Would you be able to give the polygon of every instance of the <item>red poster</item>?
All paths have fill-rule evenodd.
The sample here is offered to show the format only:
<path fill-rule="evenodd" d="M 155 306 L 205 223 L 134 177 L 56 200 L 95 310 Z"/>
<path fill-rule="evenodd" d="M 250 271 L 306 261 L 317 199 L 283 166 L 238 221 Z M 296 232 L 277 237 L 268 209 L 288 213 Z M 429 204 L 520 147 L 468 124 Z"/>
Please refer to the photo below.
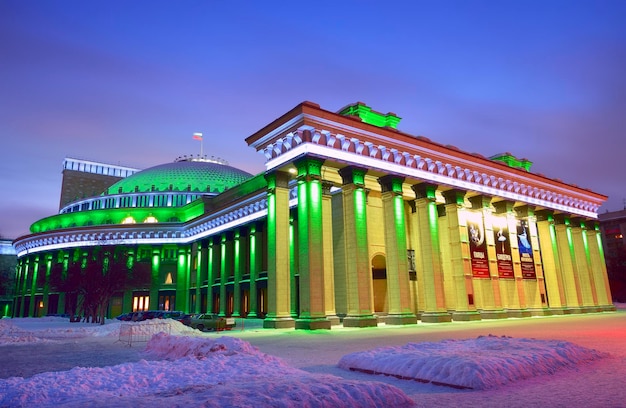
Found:
<path fill-rule="evenodd" d="M 518 220 L 517 229 L 517 233 L 521 266 L 522 276 L 525 279 L 536 279 L 536 274 L 533 256 L 533 252 L 530 240 L 530 235 L 528 229 L 528 224 L 526 220 Z"/>
<path fill-rule="evenodd" d="M 484 227 L 482 220 L 482 215 L 478 215 L 474 220 L 468 220 L 467 224 L 468 228 L 471 263 L 472 273 L 473 277 L 480 278 L 489 278 L 489 265 L 487 255 L 487 248 L 485 240 Z"/>
<path fill-rule="evenodd" d="M 510 239 L 508 226 L 506 226 L 506 219 L 502 218 L 500 225 L 493 224 L 494 243 L 495 243 L 498 274 L 500 278 L 510 279 L 514 279 L 514 272 L 511 251 Z"/>

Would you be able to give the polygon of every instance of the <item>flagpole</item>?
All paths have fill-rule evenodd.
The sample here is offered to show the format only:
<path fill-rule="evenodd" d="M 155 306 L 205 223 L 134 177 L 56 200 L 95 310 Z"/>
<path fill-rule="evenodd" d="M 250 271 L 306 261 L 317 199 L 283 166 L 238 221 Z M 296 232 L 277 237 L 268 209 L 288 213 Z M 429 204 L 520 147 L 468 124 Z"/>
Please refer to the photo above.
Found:
<path fill-rule="evenodd" d="M 203 155 L 203 134 L 198 132 L 197 132 L 193 134 L 193 139 L 201 142 L 200 145 L 200 159 L 202 159 Z"/>

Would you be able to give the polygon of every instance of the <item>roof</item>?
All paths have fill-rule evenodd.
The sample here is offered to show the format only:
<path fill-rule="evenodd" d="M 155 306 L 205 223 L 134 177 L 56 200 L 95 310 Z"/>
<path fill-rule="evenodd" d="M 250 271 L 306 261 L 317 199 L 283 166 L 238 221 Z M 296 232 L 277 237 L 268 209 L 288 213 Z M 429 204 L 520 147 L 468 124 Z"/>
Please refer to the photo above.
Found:
<path fill-rule="evenodd" d="M 141 171 L 119 181 L 107 189 L 104 195 L 138 192 L 163 191 L 188 191 L 220 193 L 243 182 L 253 176 L 242 170 L 230 166 L 223 161 L 202 159 L 183 160 L 159 165 Z"/>

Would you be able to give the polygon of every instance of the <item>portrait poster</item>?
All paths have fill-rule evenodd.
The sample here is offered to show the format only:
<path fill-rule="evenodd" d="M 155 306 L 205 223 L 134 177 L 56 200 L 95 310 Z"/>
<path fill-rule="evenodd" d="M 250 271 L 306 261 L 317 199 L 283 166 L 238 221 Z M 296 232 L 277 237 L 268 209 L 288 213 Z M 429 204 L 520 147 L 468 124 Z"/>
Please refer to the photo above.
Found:
<path fill-rule="evenodd" d="M 468 213 L 467 222 L 470 252 L 472 275 L 477 278 L 489 278 L 489 264 L 487 256 L 487 247 L 485 238 L 484 225 L 481 213 Z"/>
<path fill-rule="evenodd" d="M 518 245 L 520 257 L 522 276 L 525 279 L 536 279 L 536 274 L 532 246 L 530 241 L 530 237 L 527 220 L 518 220 L 517 227 L 517 231 Z"/>
<path fill-rule="evenodd" d="M 510 279 L 514 279 L 514 271 L 511 252 L 511 247 L 509 230 L 506 217 L 494 217 L 493 226 L 494 243 L 496 251 L 496 258 L 499 278 Z"/>

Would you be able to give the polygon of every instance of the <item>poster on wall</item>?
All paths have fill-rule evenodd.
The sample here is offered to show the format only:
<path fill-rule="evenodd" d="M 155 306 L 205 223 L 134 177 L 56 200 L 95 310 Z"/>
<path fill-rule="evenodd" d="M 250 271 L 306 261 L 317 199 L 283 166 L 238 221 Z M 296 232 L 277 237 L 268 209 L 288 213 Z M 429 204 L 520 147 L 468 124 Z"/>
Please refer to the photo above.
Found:
<path fill-rule="evenodd" d="M 487 255 L 487 247 L 485 239 L 484 226 L 482 219 L 482 214 L 478 213 L 473 214 L 468 214 L 467 222 L 469 241 L 472 275 L 477 278 L 489 278 L 489 265 Z"/>
<path fill-rule="evenodd" d="M 533 251 L 530 240 L 530 235 L 528 229 L 528 224 L 527 220 L 518 220 L 517 227 L 518 244 L 520 257 L 522 276 L 525 279 L 536 279 L 536 274 L 533 256 Z"/>
<path fill-rule="evenodd" d="M 511 248 L 509 230 L 507 223 L 507 219 L 503 217 L 494 218 L 493 228 L 494 240 L 497 264 L 499 278 L 510 279 L 514 279 L 514 272 L 511 252 Z"/>

